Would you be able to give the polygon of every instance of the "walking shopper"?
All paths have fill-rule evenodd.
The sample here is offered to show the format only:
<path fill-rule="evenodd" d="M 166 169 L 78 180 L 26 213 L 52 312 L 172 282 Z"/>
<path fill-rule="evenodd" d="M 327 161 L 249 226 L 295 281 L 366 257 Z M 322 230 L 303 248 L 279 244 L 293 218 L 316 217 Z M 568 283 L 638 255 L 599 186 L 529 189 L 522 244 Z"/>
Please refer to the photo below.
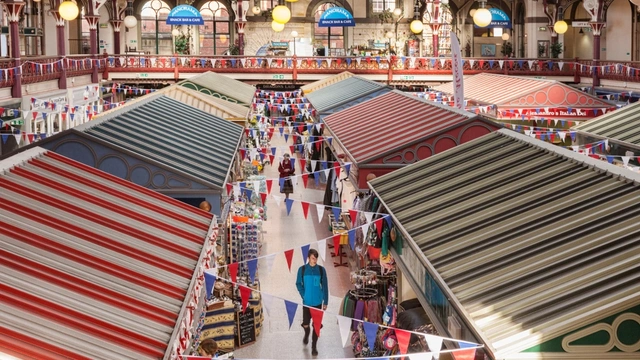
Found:
<path fill-rule="evenodd" d="M 289 194 L 293 193 L 293 187 L 292 180 L 290 177 L 295 175 L 294 168 L 289 154 L 285 153 L 284 158 L 280 163 L 278 168 L 279 174 L 279 178 L 285 180 L 280 182 L 281 184 L 280 192 L 285 194 L 286 198 L 289 199 Z"/>
<path fill-rule="evenodd" d="M 309 308 L 312 307 L 319 309 L 326 310 L 328 301 L 328 285 L 326 271 L 322 266 L 317 264 L 318 252 L 314 249 L 310 249 L 308 253 L 308 263 L 300 267 L 298 270 L 296 285 L 303 301 L 303 320 L 302 324 L 305 334 L 303 340 L 304 345 L 308 344 L 310 330 L 311 313 Z M 312 356 L 318 356 L 317 345 L 318 337 L 316 331 L 316 325 L 314 321 L 314 329 L 312 337 Z"/>

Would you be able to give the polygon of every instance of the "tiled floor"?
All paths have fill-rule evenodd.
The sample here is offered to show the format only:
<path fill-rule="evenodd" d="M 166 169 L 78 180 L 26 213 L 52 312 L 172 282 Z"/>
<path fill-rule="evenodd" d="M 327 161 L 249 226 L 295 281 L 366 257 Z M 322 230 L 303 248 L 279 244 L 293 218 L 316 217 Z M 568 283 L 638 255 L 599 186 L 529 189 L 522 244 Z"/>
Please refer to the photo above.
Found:
<path fill-rule="evenodd" d="M 269 313 L 265 312 L 265 318 L 262 332 L 255 343 L 234 351 L 235 358 L 268 359 L 326 359 L 353 358 L 353 353 L 349 344 L 343 348 L 336 316 L 339 312 L 340 303 L 345 294 L 351 287 L 349 280 L 350 269 L 346 267 L 334 267 L 330 249 L 326 250 L 326 262 L 318 262 L 326 267 L 329 286 L 330 300 L 323 319 L 323 326 L 318 344 L 319 355 L 315 358 L 311 354 L 311 344 L 302 345 L 303 332 L 300 325 L 302 318 L 302 306 L 298 307 L 294 321 L 290 329 L 284 303 L 284 299 L 301 304 L 301 299 L 295 287 L 297 270 L 303 263 L 301 246 L 307 244 L 317 249 L 317 241 L 331 236 L 328 226 L 328 211 L 324 215 L 322 221 L 318 222 L 318 214 L 314 205 L 310 205 L 308 219 L 304 218 L 300 202 L 322 203 L 324 186 L 316 187 L 314 181 L 310 179 L 308 189 L 304 189 L 301 178 L 291 198 L 296 200 L 288 217 L 284 200 L 279 206 L 271 196 L 267 201 L 268 220 L 263 225 L 264 234 L 261 255 L 277 254 L 272 268 L 269 273 L 266 261 L 260 260 L 258 271 L 262 292 L 274 296 Z M 286 146 L 284 139 L 278 136 L 276 131 L 271 144 L 279 147 L 274 165 L 265 167 L 265 176 L 274 179 L 278 178 L 277 163 Z M 294 253 L 290 272 L 287 267 L 284 251 L 293 248 Z M 274 181 L 272 195 L 280 196 L 277 183 Z M 300 174 L 299 168 L 295 173 Z"/>

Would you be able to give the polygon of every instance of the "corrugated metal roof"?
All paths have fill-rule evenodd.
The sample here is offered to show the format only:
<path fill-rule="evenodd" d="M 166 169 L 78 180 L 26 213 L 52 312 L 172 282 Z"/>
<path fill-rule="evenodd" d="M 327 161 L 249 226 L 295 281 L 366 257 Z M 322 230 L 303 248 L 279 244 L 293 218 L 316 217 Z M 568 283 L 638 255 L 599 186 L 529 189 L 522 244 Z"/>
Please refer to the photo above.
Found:
<path fill-rule="evenodd" d="M 183 103 L 201 110 L 214 116 L 228 120 L 246 120 L 248 116 L 249 110 L 246 106 L 230 102 L 211 96 L 202 93 L 182 86 L 173 85 L 157 91 L 158 92 Z"/>
<path fill-rule="evenodd" d="M 602 137 L 613 139 L 640 146 L 640 101 L 590 120 L 574 127 L 571 129 L 583 132 Z"/>
<path fill-rule="evenodd" d="M 547 107 L 556 106 L 574 106 L 586 107 L 601 106 L 610 107 L 614 104 L 577 90 L 565 84 L 553 80 L 537 79 L 486 73 L 482 73 L 464 78 L 464 98 L 480 104 Z M 450 94 L 454 94 L 453 83 L 450 82 L 433 88 L 433 90 Z"/>
<path fill-rule="evenodd" d="M 326 111 L 332 108 L 366 95 L 385 87 L 386 86 L 376 82 L 365 79 L 361 77 L 354 76 L 313 92 L 306 96 L 308 100 L 319 113 Z"/>
<path fill-rule="evenodd" d="M 35 147 L 0 162 L 0 220 L 3 224 L 0 239 L 0 352 L 23 359 L 159 359 L 165 355 L 188 289 L 212 220 L 211 215 L 174 200 L 51 152 Z"/>
<path fill-rule="evenodd" d="M 384 87 L 369 93 L 365 95 L 350 101 L 342 103 L 342 104 L 325 111 L 321 117 L 323 118 L 330 115 L 347 109 L 353 106 L 372 99 L 378 96 L 391 92 L 393 89 L 389 87 Z"/>
<path fill-rule="evenodd" d="M 401 147 L 423 140 L 452 127 L 477 118 L 475 114 L 457 110 L 451 107 L 447 107 L 420 99 L 403 93 L 399 91 L 392 91 L 323 118 L 325 124 L 334 137 L 349 154 L 353 161 L 359 164 L 375 158 Z M 388 109 L 393 109 L 392 115 Z"/>
<path fill-rule="evenodd" d="M 223 188 L 243 134 L 243 128 L 231 122 L 214 116 L 161 94 L 147 95 L 139 101 L 128 103 L 114 111 L 99 115 L 92 121 L 74 128 L 96 138 L 148 158 L 158 163 L 210 183 L 214 187 Z"/>
<path fill-rule="evenodd" d="M 373 180 L 369 183 L 411 241 L 423 252 L 428 263 L 447 285 L 447 297 L 458 303 L 499 360 L 513 354 L 640 304 L 640 268 L 638 258 L 640 251 L 640 175 L 601 161 L 504 129 Z"/>
<path fill-rule="evenodd" d="M 252 101 L 255 95 L 256 87 L 234 79 L 224 75 L 211 72 L 207 72 L 193 76 L 178 83 L 183 86 L 188 85 L 189 82 L 211 90 L 211 95 L 217 94 L 224 95 L 221 99 L 246 105 L 251 104 Z"/>
<path fill-rule="evenodd" d="M 311 83 L 300 88 L 306 96 L 307 95 L 312 92 L 341 81 L 351 77 L 355 76 L 353 73 L 346 71 L 335 75 L 329 76 L 325 78 Z"/>

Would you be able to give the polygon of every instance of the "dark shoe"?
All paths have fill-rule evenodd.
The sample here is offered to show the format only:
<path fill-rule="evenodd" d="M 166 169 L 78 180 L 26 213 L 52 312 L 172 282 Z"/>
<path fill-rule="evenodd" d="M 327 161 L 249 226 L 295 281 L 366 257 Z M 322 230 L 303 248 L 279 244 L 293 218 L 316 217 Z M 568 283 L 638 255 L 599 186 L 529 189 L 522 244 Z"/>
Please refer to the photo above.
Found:
<path fill-rule="evenodd" d="M 303 329 L 305 330 L 305 334 L 303 340 L 303 344 L 307 345 L 309 341 L 310 330 L 309 328 L 305 328 L 307 329 Z"/>
<path fill-rule="evenodd" d="M 312 356 L 317 356 L 318 354 L 318 352 L 316 348 L 314 346 L 312 349 Z"/>

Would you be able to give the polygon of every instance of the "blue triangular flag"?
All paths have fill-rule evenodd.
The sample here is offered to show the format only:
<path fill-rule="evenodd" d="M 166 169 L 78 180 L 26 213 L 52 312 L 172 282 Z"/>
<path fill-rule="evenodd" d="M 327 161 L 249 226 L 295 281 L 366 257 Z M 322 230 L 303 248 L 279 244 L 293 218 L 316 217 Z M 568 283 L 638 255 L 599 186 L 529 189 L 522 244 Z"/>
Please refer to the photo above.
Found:
<path fill-rule="evenodd" d="M 492 69 L 494 65 L 494 60 L 490 60 L 488 61 L 490 69 Z"/>
<path fill-rule="evenodd" d="M 204 68 L 207 60 L 203 58 L 201 60 L 200 58 L 201 66 L 202 67 Z"/>
<path fill-rule="evenodd" d="M 233 59 L 231 59 L 231 61 L 232 67 L 236 67 L 236 64 L 237 60 Z"/>
<path fill-rule="evenodd" d="M 240 182 L 239 185 L 240 188 L 242 189 L 246 188 L 246 182 Z"/>
<path fill-rule="evenodd" d="M 245 194 L 249 200 L 252 198 L 252 190 L 247 188 L 245 189 L 244 190 Z"/>
<path fill-rule="evenodd" d="M 322 61 L 322 59 L 318 59 L 317 62 L 317 67 L 320 68 L 322 64 L 323 59 Z"/>
<path fill-rule="evenodd" d="M 287 211 L 287 215 L 289 215 L 292 207 L 292 205 L 294 201 L 293 199 L 286 198 L 285 201 Z"/>
<path fill-rule="evenodd" d="M 271 147 L 271 152 L 273 156 L 275 156 L 276 150 L 278 148 L 274 147 Z"/>
<path fill-rule="evenodd" d="M 40 136 L 41 140 L 44 140 L 47 136 L 47 134 L 45 133 L 41 133 Z"/>
<path fill-rule="evenodd" d="M 327 162 L 325 161 L 320 161 L 321 167 L 322 171 L 323 170 L 327 169 Z"/>
<path fill-rule="evenodd" d="M 291 59 L 287 59 L 287 64 L 290 69 L 292 66 L 292 61 Z"/>
<path fill-rule="evenodd" d="M 296 163 L 295 161 L 291 161 L 291 166 L 292 170 L 291 168 L 292 173 L 295 173 L 295 163 Z"/>
<path fill-rule="evenodd" d="M 351 173 L 350 172 L 350 169 L 351 163 L 345 163 L 344 166 L 344 170 L 346 173 L 347 174 Z"/>
<path fill-rule="evenodd" d="M 346 58 L 347 65 L 351 65 L 352 59 L 353 58 Z"/>
<path fill-rule="evenodd" d="M 576 133 L 574 132 L 570 132 L 570 134 L 572 141 L 575 141 L 576 139 Z"/>
<path fill-rule="evenodd" d="M 548 61 L 548 68 L 551 70 L 553 66 L 553 62 L 552 61 Z"/>
<path fill-rule="evenodd" d="M 281 189 L 284 185 L 285 179 L 283 178 L 279 178 L 279 185 Z"/>
<path fill-rule="evenodd" d="M 315 126 L 312 124 L 307 124 L 307 130 L 310 135 L 312 132 L 312 126 Z"/>
<path fill-rule="evenodd" d="M 330 146 L 332 143 L 332 137 L 327 137 L 327 140 Z"/>
<path fill-rule="evenodd" d="M 288 142 L 289 135 L 286 133 L 284 134 L 285 140 L 285 142 Z M 281 132 L 282 134 L 282 129 Z"/>
<path fill-rule="evenodd" d="M 283 135 L 283 132 L 284 128 L 283 127 L 279 127 L 279 131 L 281 136 Z"/>
<path fill-rule="evenodd" d="M 1 135 L 2 139 L 2 142 L 5 143 L 6 143 L 7 140 L 9 136 L 8 134 L 3 134 Z"/>
<path fill-rule="evenodd" d="M 310 246 L 308 243 L 307 245 L 303 245 L 301 248 L 303 259 L 303 263 L 305 263 L 306 265 L 308 258 L 308 254 L 310 247 Z"/>
<path fill-rule="evenodd" d="M 519 67 L 522 68 L 523 66 L 523 60 L 518 60 L 518 62 L 517 62 Z"/>
<path fill-rule="evenodd" d="M 319 186 L 319 172 L 314 172 L 313 175 L 314 173 L 314 177 L 316 186 Z"/>
<path fill-rule="evenodd" d="M 143 66 L 145 66 L 145 61 L 146 59 L 144 58 L 140 58 L 140 62 L 141 66 L 145 67 Z"/>
<path fill-rule="evenodd" d="M 380 56 L 376 56 L 375 61 L 376 59 L 377 64 L 380 64 L 380 59 L 381 61 Z"/>
<path fill-rule="evenodd" d="M 390 228 L 392 227 L 392 221 L 391 216 L 388 215 L 384 217 L 387 223 Z"/>
<path fill-rule="evenodd" d="M 435 68 L 436 63 L 436 59 L 431 59 L 431 67 L 434 68 Z"/>
<path fill-rule="evenodd" d="M 213 274 L 205 272 L 204 275 L 206 294 L 206 298 L 207 300 L 211 297 L 213 288 L 214 285 L 216 280 L 216 276 Z"/>
<path fill-rule="evenodd" d="M 459 341 L 458 344 L 461 349 L 477 347 L 477 344 L 461 341 Z"/>
<path fill-rule="evenodd" d="M 332 207 L 332 211 L 336 222 L 338 222 L 340 221 L 341 209 L 340 207 Z"/>
<path fill-rule="evenodd" d="M 284 300 L 287 313 L 289 322 L 289 329 L 291 329 L 292 324 L 297 310 L 298 304 L 287 300 Z"/>
<path fill-rule="evenodd" d="M 300 144 L 299 144 L 297 148 L 298 152 L 302 154 L 304 151 L 304 145 Z"/>
<path fill-rule="evenodd" d="M 249 272 L 251 283 L 254 283 L 255 279 L 256 269 L 257 271 L 257 265 L 258 259 L 252 259 L 247 261 L 247 264 Z"/>
<path fill-rule="evenodd" d="M 375 345 L 375 342 L 377 337 L 377 333 L 379 325 L 375 323 L 371 323 L 366 321 L 363 321 L 363 326 L 365 334 L 367 338 L 368 348 L 373 349 Z"/>
<path fill-rule="evenodd" d="M 614 159 L 614 157 L 612 156 L 606 156 L 607 160 L 609 163 L 613 163 Z"/>
<path fill-rule="evenodd" d="M 351 249 L 354 250 L 355 248 L 356 229 L 355 228 L 353 229 L 348 230 L 348 239 Z"/>

